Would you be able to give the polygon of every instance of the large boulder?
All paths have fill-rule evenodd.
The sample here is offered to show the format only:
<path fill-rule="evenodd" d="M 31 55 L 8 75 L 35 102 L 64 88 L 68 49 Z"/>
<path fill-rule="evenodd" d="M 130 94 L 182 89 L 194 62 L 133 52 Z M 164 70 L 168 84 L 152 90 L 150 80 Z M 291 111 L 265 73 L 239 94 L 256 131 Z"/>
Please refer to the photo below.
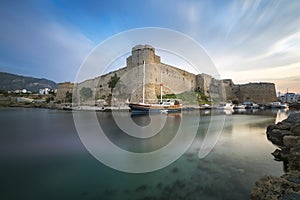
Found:
<path fill-rule="evenodd" d="M 256 182 L 254 187 L 251 192 L 250 199 L 255 200 L 292 200 L 300 199 L 300 112 L 294 112 L 296 113 L 291 113 L 289 117 L 285 120 L 275 125 L 268 126 L 267 131 L 267 136 L 270 141 L 275 144 L 279 146 L 280 149 L 277 149 L 272 153 L 276 160 L 283 161 L 284 165 L 284 169 L 288 172 L 281 177 L 265 176 L 263 177 Z"/>
<path fill-rule="evenodd" d="M 250 197 L 251 200 L 271 200 L 286 199 L 290 199 L 290 197 L 294 197 L 291 199 L 299 199 L 300 197 L 300 173 L 297 171 L 289 173 L 288 173 L 280 177 L 266 176 L 263 177 L 257 181 L 256 182 L 254 187 L 251 192 Z"/>
<path fill-rule="evenodd" d="M 292 125 L 290 131 L 291 129 L 291 132 L 295 135 L 300 136 L 300 123 L 295 123 L 297 124 Z"/>
<path fill-rule="evenodd" d="M 285 135 L 283 138 L 283 145 L 289 149 L 294 147 L 298 144 L 300 144 L 300 136 L 289 135 Z"/>
<path fill-rule="evenodd" d="M 298 111 L 296 112 L 292 112 L 288 117 L 285 121 L 284 119 L 284 122 L 293 123 L 300 123 L 300 112 Z"/>
<path fill-rule="evenodd" d="M 283 139 L 286 136 L 300 136 L 300 112 L 293 112 L 295 113 L 291 113 L 287 119 L 280 122 L 275 125 L 269 125 L 267 128 L 267 137 L 272 143 L 281 147 L 285 147 Z M 290 140 L 290 139 L 291 138 L 287 139 Z"/>
<path fill-rule="evenodd" d="M 287 130 L 283 129 L 285 130 L 278 129 L 276 126 L 276 128 L 272 128 L 268 129 L 267 134 L 267 138 L 274 144 L 279 146 L 283 146 L 283 137 L 286 136 L 293 135 L 293 133 L 291 131 Z"/>

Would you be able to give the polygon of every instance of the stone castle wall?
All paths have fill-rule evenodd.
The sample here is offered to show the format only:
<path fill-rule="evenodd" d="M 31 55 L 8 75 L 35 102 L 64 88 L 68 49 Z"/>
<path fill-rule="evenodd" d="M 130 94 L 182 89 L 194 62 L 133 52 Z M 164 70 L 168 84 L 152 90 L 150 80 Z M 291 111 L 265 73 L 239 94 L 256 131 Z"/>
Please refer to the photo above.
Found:
<path fill-rule="evenodd" d="M 226 99 L 229 100 L 236 101 L 240 103 L 242 103 L 246 101 L 249 101 L 261 104 L 263 104 L 278 100 L 277 99 L 276 94 L 275 84 L 273 83 L 262 82 L 260 83 L 235 84 L 233 83 L 231 79 L 224 79 L 223 82 L 224 88 L 226 92 Z"/>
<path fill-rule="evenodd" d="M 207 74 L 201 73 L 203 74 L 200 74 L 196 75 L 196 84 L 195 88 L 199 91 L 200 91 L 206 96 L 211 98 L 209 99 L 214 99 L 216 100 L 221 99 L 225 99 L 225 92 L 223 89 L 223 84 L 221 80 L 218 80 Z"/>
<path fill-rule="evenodd" d="M 66 98 L 66 94 L 67 92 L 72 93 L 73 91 L 74 83 L 69 82 L 65 82 L 63 83 L 58 83 L 57 85 L 57 89 L 56 98 L 55 96 L 56 101 L 64 101 Z"/>
<path fill-rule="evenodd" d="M 93 97 L 94 101 L 98 99 L 107 99 L 111 94 L 111 90 L 108 86 L 108 83 L 112 77 L 116 74 L 120 79 L 113 92 L 113 98 L 119 98 L 123 100 L 129 100 L 132 102 L 140 102 L 142 99 L 143 64 L 145 60 L 145 80 L 146 78 L 145 99 L 150 100 L 147 102 L 156 102 L 157 98 L 160 94 L 160 83 L 162 82 L 163 86 L 162 87 L 163 94 L 177 94 L 189 91 L 193 91 L 197 90 L 214 100 L 227 98 L 229 100 L 242 102 L 245 101 L 252 101 L 258 103 L 264 103 L 274 101 L 276 100 L 275 84 L 271 83 L 252 83 L 241 85 L 235 85 L 230 79 L 220 80 L 215 79 L 211 76 L 206 74 L 200 74 L 196 75 L 180 69 L 176 67 L 161 63 L 159 56 L 155 55 L 155 49 L 149 45 L 138 45 L 132 48 L 132 55 L 127 58 L 127 66 L 118 70 L 109 73 L 83 82 L 76 85 L 78 91 L 84 87 L 90 87 L 93 91 Z M 61 93 L 66 93 L 65 89 Z"/>
<path fill-rule="evenodd" d="M 231 79 L 224 79 L 223 81 L 223 85 L 225 90 L 226 98 L 227 100 L 238 101 L 239 101 L 238 86 L 237 88 Z"/>
<path fill-rule="evenodd" d="M 162 81 L 162 94 L 176 94 L 188 91 L 194 91 L 196 84 L 196 76 L 193 74 L 172 66 L 160 62 L 160 57 L 156 55 L 154 48 L 148 45 L 138 45 L 132 49 L 132 55 L 127 58 L 127 66 L 118 70 L 109 73 L 96 78 L 87 80 L 77 85 L 77 91 L 84 87 L 89 87 L 93 90 L 95 99 L 106 99 L 111 94 L 111 90 L 108 86 L 108 83 L 112 76 L 117 75 L 120 79 L 119 86 L 127 87 L 133 90 L 125 92 L 131 92 L 131 101 L 141 101 L 142 97 L 143 66 L 143 61 L 145 61 L 145 78 L 146 82 L 145 95 L 145 99 L 148 99 L 148 102 L 157 102 L 157 98 L 160 94 L 160 84 Z M 121 87 L 116 87 L 113 93 L 116 95 L 123 92 L 117 91 Z"/>
<path fill-rule="evenodd" d="M 265 103 L 272 102 L 277 100 L 276 94 L 275 85 L 274 83 L 249 83 L 247 84 L 239 85 L 239 98 L 240 102 L 246 101 L 250 101 L 258 103 Z"/>

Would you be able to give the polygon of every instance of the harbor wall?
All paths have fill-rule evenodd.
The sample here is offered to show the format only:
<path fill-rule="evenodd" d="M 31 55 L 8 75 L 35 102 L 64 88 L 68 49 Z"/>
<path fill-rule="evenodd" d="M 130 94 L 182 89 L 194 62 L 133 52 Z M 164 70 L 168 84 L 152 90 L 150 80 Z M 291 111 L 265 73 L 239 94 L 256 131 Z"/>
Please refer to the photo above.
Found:
<path fill-rule="evenodd" d="M 274 83 L 264 82 L 255 83 L 239 84 L 234 84 L 231 79 L 226 79 L 222 81 L 226 92 L 226 99 L 240 103 L 247 101 L 255 102 L 256 103 L 260 104 L 264 104 L 275 101 L 277 100 L 276 93 L 275 85 Z"/>
<path fill-rule="evenodd" d="M 239 101 L 242 102 L 247 101 L 251 101 L 256 103 L 263 104 L 275 101 L 277 100 L 276 94 L 275 85 L 274 83 L 270 83 L 262 82 L 260 83 L 250 83 L 241 85 L 237 85 L 238 89 Z"/>
<path fill-rule="evenodd" d="M 74 84 L 74 83 L 69 82 L 65 82 L 63 83 L 58 83 L 57 86 L 57 91 L 55 99 L 57 101 L 62 101 L 66 100 L 66 96 L 67 92 L 71 93 L 72 95 Z"/>

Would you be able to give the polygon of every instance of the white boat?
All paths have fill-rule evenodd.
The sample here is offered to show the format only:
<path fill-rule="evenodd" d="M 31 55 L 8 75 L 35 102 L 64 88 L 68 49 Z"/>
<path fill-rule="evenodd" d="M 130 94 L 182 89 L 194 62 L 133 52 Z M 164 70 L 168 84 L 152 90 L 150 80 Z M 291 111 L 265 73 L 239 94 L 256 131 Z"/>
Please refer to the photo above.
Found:
<path fill-rule="evenodd" d="M 246 109 L 246 106 L 244 105 L 234 105 L 233 109 L 238 110 L 242 110 Z"/>
<path fill-rule="evenodd" d="M 272 108 L 276 108 L 285 109 L 289 108 L 288 104 L 284 103 L 283 104 L 280 102 L 272 102 L 268 105 Z"/>
<path fill-rule="evenodd" d="M 212 108 L 211 105 L 207 104 L 204 104 L 200 106 L 200 108 L 205 109 L 211 109 Z"/>
<path fill-rule="evenodd" d="M 270 104 L 271 108 L 280 108 L 281 106 L 281 102 L 271 102 Z"/>
<path fill-rule="evenodd" d="M 258 104 L 254 103 L 253 104 L 251 107 L 251 109 L 259 109 L 260 107 Z"/>
<path fill-rule="evenodd" d="M 259 105 L 255 103 L 251 102 L 244 102 L 243 104 L 245 107 L 245 109 L 259 109 Z"/>
<path fill-rule="evenodd" d="M 227 102 L 225 103 L 220 103 L 220 105 L 216 107 L 217 109 L 222 110 L 232 110 L 234 106 L 231 102 Z"/>
<path fill-rule="evenodd" d="M 280 107 L 282 109 L 288 109 L 289 107 L 289 105 L 285 103 L 283 104 L 281 104 Z"/>
<path fill-rule="evenodd" d="M 145 103 L 145 61 L 143 61 L 143 79 L 142 98 L 142 102 L 134 103 L 129 103 L 129 106 L 133 114 L 140 114 L 154 112 L 164 113 L 177 112 L 181 112 L 182 106 L 178 100 L 172 100 L 174 101 L 169 100 L 163 101 L 162 98 L 162 86 L 163 86 L 162 82 L 162 78 L 161 77 L 160 90 L 160 102 L 159 102 L 155 104 L 149 104 Z"/>

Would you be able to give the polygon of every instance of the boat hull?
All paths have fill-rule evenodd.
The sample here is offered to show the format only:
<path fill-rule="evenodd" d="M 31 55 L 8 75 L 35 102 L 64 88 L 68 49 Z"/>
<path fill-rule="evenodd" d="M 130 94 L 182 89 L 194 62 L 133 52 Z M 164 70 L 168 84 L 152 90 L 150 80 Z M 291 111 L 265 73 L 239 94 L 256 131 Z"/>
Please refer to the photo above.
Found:
<path fill-rule="evenodd" d="M 182 106 L 178 105 L 172 105 L 168 106 L 160 105 L 149 105 L 133 104 L 129 104 L 130 109 L 133 114 L 153 113 L 158 113 L 165 112 L 170 113 L 177 112 L 181 112 Z"/>

